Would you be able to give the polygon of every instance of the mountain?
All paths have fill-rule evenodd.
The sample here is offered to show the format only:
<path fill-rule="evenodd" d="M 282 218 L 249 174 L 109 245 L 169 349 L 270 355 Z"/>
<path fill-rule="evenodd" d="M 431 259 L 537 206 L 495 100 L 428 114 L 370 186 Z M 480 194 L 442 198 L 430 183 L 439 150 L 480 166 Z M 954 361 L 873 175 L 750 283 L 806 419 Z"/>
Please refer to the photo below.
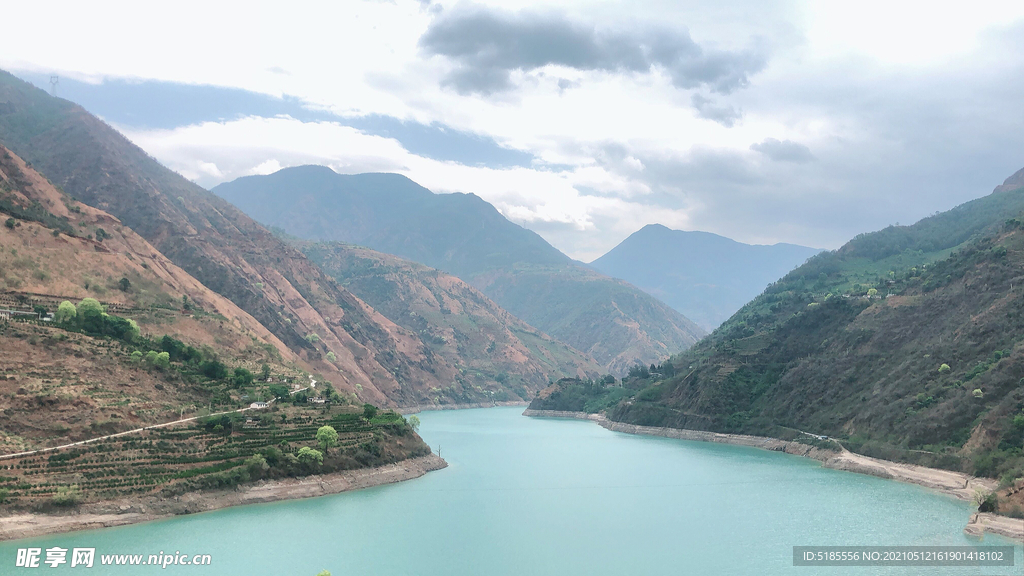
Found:
<path fill-rule="evenodd" d="M 777 436 L 800 435 L 800 431 L 833 437 L 852 450 L 885 458 L 957 469 L 982 476 L 1012 478 L 1024 475 L 1024 291 L 1024 174 L 1021 170 L 991 194 L 907 226 L 895 226 L 859 236 L 837 250 L 816 255 L 756 297 L 700 343 L 647 374 L 635 374 L 628 384 L 636 393 L 608 411 L 612 419 L 639 424 Z"/>
<path fill-rule="evenodd" d="M 417 336 L 395 324 L 343 288 L 302 255 L 228 203 L 159 164 L 109 126 L 72 103 L 52 97 L 5 72 L 0 72 L 0 141 L 78 200 L 106 211 L 135 231 L 184 271 L 255 318 L 293 352 L 343 391 L 358 395 L 363 400 L 386 405 L 423 404 L 433 397 L 429 389 L 449 386 L 459 371 L 434 353 Z M 462 396 L 486 398 L 470 388 Z"/>
<path fill-rule="evenodd" d="M 710 332 L 771 284 L 821 250 L 791 244 L 749 245 L 707 232 L 673 230 L 658 224 L 650 224 L 634 233 L 606 254 L 590 263 L 593 268 L 612 277 L 621 278 L 655 296 Z"/>
<path fill-rule="evenodd" d="M 36 309 L 53 313 L 61 302 L 95 298 L 105 303 L 108 311 L 137 323 L 140 337 L 159 342 L 165 334 L 214 356 L 223 363 L 259 372 L 263 363 L 275 374 L 296 378 L 311 368 L 251 316 L 226 299 L 206 288 L 110 214 L 73 200 L 4 147 L 0 146 L 0 211 L 5 222 L 0 231 L 0 309 L 15 310 L 15 320 Z M 80 332 L 62 330 L 45 323 L 0 323 L 0 370 L 3 374 L 0 398 L 0 444 L 5 452 L 52 441 L 79 440 L 95 435 L 99 429 L 113 432 L 177 418 L 180 407 L 227 402 L 227 388 L 208 383 L 201 387 L 186 385 L 159 371 L 141 370 L 130 362 L 127 346 L 112 346 L 109 338 L 91 338 Z M 181 314 L 182 298 L 187 298 L 192 312 Z M 146 341 L 136 343 L 145 350 Z"/>
<path fill-rule="evenodd" d="M 322 166 L 304 166 L 285 169 L 267 176 L 248 176 L 214 187 L 213 192 L 236 205 L 257 220 L 303 239 L 337 241 L 360 245 L 406 258 L 457 276 L 477 288 L 509 312 L 555 338 L 595 358 L 606 370 L 622 372 L 638 361 L 649 365 L 691 345 L 705 333 L 701 328 L 670 307 L 624 281 L 613 279 L 572 261 L 536 234 L 507 220 L 492 206 L 473 194 L 435 194 L 399 174 L 342 175 Z"/>
<path fill-rule="evenodd" d="M 479 291 L 458 278 L 414 262 L 361 247 L 334 242 L 300 242 L 295 243 L 304 254 L 345 287 L 397 324 L 417 334 L 438 355 L 446 359 L 461 371 L 457 379 L 468 381 L 475 386 L 486 386 L 488 382 L 502 382 L 521 398 L 528 398 L 551 381 L 567 374 L 596 378 L 601 368 L 590 358 L 530 326 L 501 308 Z M 507 392 L 501 389 L 493 399 L 499 401 L 511 400 Z"/>

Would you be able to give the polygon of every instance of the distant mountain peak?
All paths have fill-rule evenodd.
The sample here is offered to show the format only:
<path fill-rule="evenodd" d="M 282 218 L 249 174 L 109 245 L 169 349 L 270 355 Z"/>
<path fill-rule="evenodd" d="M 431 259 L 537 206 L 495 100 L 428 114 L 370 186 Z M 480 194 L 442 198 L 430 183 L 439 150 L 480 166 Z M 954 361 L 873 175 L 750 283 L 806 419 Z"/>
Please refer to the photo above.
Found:
<path fill-rule="evenodd" d="M 633 284 L 663 300 L 685 316 L 694 320 L 707 330 L 713 329 L 772 282 L 780 278 L 820 250 L 791 244 L 749 245 L 711 232 L 674 230 L 660 224 L 648 224 L 630 236 L 606 254 L 589 264 L 595 269 Z"/>

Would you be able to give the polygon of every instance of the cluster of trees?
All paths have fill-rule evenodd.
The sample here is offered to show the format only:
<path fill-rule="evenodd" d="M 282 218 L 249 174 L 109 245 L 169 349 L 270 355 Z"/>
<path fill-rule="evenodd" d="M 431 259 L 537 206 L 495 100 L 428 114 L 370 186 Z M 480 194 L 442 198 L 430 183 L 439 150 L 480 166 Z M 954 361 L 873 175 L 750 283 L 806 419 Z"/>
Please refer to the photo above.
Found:
<path fill-rule="evenodd" d="M 93 298 L 84 298 L 77 306 L 68 301 L 61 302 L 55 315 L 55 321 L 60 325 L 68 329 L 76 329 L 92 336 L 108 336 L 129 343 L 135 343 L 140 337 L 139 327 L 134 320 L 107 313 L 99 302 Z"/>

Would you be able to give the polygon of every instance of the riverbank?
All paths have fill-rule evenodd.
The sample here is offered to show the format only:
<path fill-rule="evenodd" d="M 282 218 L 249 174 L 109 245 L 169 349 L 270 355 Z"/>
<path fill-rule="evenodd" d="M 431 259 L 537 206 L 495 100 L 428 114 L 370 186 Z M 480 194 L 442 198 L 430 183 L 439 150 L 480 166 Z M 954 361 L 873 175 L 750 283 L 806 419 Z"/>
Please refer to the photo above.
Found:
<path fill-rule="evenodd" d="M 0 517 L 0 541 L 76 531 L 141 523 L 181 515 L 210 511 L 233 506 L 315 497 L 389 484 L 417 478 L 429 472 L 447 467 L 447 463 L 437 455 L 432 454 L 374 468 L 352 470 L 320 475 L 259 482 L 230 489 L 197 491 L 172 498 L 145 496 L 82 504 L 77 509 L 63 513 L 18 513 Z"/>
<path fill-rule="evenodd" d="M 519 400 L 521 401 L 488 402 L 470 403 L 437 405 L 432 404 L 424 405 L 416 405 L 405 407 L 400 407 L 395 410 L 404 415 L 409 415 L 425 411 L 448 410 L 474 409 L 479 408 L 505 407 L 528 406 L 530 402 Z"/>
<path fill-rule="evenodd" d="M 973 502 L 978 492 L 988 493 L 994 491 L 998 485 L 995 480 L 973 477 L 962 473 L 876 459 L 846 451 L 835 452 L 792 441 L 773 438 L 670 428 L 641 426 L 611 421 L 602 415 L 577 412 L 533 410 L 527 409 L 523 416 L 579 419 L 592 421 L 609 430 L 625 433 L 658 436 L 686 440 L 721 443 L 753 447 L 811 458 L 820 461 L 824 467 L 865 474 L 919 485 L 965 501 Z M 1024 542 L 1024 520 L 986 513 L 976 513 L 964 531 L 975 536 L 985 531 Z"/>

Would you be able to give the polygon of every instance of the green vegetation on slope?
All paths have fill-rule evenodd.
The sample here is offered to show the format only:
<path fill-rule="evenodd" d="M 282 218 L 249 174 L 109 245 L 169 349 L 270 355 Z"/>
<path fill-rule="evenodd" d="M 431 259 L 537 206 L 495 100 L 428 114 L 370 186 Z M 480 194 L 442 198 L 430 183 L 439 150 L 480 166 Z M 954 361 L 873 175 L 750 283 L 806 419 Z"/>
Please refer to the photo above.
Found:
<path fill-rule="evenodd" d="M 1024 188 L 1010 180 L 992 194 L 916 224 L 860 236 L 839 250 L 818 255 L 768 288 L 701 343 L 671 359 L 675 376 L 664 376 L 608 411 L 611 418 L 638 424 L 774 435 L 782 428 L 838 437 L 849 449 L 876 456 L 962 470 L 987 476 L 1013 478 L 1024 471 L 1024 345 L 1024 234 L 1018 216 L 1024 209 Z"/>

